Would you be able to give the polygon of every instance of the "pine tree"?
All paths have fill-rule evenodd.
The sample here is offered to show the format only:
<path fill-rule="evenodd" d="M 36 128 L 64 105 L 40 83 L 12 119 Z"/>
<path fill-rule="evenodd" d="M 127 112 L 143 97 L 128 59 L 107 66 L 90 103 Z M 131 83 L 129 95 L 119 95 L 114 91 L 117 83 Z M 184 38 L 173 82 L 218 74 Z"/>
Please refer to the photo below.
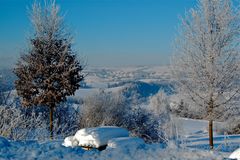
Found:
<path fill-rule="evenodd" d="M 22 106 L 47 106 L 50 111 L 50 128 L 51 138 L 53 138 L 53 113 L 56 106 L 61 102 L 66 101 L 66 97 L 74 94 L 75 91 L 80 87 L 80 83 L 84 77 L 82 73 L 83 66 L 77 58 L 75 53 L 72 48 L 72 38 L 69 32 L 68 34 L 63 23 L 63 18 L 59 14 L 59 7 L 52 0 L 49 4 L 45 2 L 43 9 L 40 4 L 34 3 L 32 9 L 31 20 L 33 24 L 35 32 L 33 37 L 30 41 L 30 47 L 27 53 L 22 55 L 19 60 L 14 71 L 17 77 L 15 85 L 18 94 L 21 98 Z"/>

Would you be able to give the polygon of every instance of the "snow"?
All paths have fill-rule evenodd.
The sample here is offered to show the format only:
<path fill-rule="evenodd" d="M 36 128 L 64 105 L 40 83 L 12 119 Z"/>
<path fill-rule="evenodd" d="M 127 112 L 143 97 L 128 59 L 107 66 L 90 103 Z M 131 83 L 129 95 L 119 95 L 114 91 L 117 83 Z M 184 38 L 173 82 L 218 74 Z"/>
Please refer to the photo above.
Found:
<path fill-rule="evenodd" d="M 97 148 L 107 145 L 109 140 L 114 138 L 121 137 L 128 137 L 129 135 L 128 131 L 126 129 L 118 127 L 112 126 L 104 126 L 100 127 L 90 128 L 85 128 L 78 130 L 74 136 L 66 137 L 64 141 L 63 145 L 67 147 L 82 146 Z"/>
<path fill-rule="evenodd" d="M 74 147 L 78 146 L 79 143 L 78 140 L 76 140 L 74 136 L 68 136 L 70 137 L 66 137 L 64 140 L 63 144 L 62 145 L 66 147 Z"/>
<path fill-rule="evenodd" d="M 178 134 L 182 137 L 181 141 L 183 142 L 182 146 L 186 146 L 185 147 L 205 150 L 209 150 L 209 146 L 208 125 L 208 121 L 204 120 L 199 120 L 184 118 L 177 118 L 174 120 L 177 125 Z M 217 134 L 217 129 L 224 123 L 220 122 L 214 122 L 213 128 L 214 134 L 214 148 L 218 150 L 218 151 L 227 152 L 231 152 L 240 147 L 240 135 L 221 135 Z"/>
<path fill-rule="evenodd" d="M 142 139 L 134 137 L 128 137 L 128 133 L 125 129 L 116 127 L 106 126 L 95 128 L 81 129 L 73 136 L 66 137 L 63 143 L 63 140 L 47 141 L 43 143 L 40 143 L 36 141 L 12 141 L 0 136 L 0 160 L 5 159 L 67 159 L 95 160 L 93 159 L 103 160 L 109 159 L 116 160 L 135 160 L 144 159 L 153 160 L 157 159 L 170 160 L 207 160 L 212 159 L 217 160 L 221 160 L 227 157 L 236 149 L 232 148 L 232 145 L 236 143 L 238 149 L 240 142 L 240 135 L 229 135 L 229 143 L 230 149 L 225 150 L 225 152 L 219 152 L 217 147 L 215 151 L 209 151 L 196 146 L 201 144 L 208 145 L 208 139 L 200 132 L 205 128 L 204 123 L 207 127 L 207 122 L 198 120 L 184 119 L 182 124 L 184 128 L 189 130 L 187 134 L 191 135 L 195 134 L 194 140 L 191 136 L 185 136 L 188 144 L 179 148 L 170 148 L 172 147 L 165 148 L 159 144 L 145 144 Z M 87 135 L 89 134 L 97 140 L 95 145 L 96 147 L 107 143 L 108 147 L 103 151 L 99 151 L 95 149 L 88 151 L 83 150 L 79 145 L 81 145 L 81 140 L 85 139 L 84 142 L 91 140 Z M 224 144 L 224 135 L 218 135 L 217 138 L 219 143 Z M 115 138 L 117 132 L 120 137 Z M 194 127 L 191 133 L 190 127 Z M 180 118 L 179 122 L 182 122 Z M 193 126 L 195 122 L 196 126 Z"/>
<path fill-rule="evenodd" d="M 143 146 L 145 143 L 143 139 L 135 137 L 121 137 L 119 138 L 114 138 L 108 141 L 107 147 L 110 148 L 115 148 L 124 147 L 131 146 L 136 147 Z"/>
<path fill-rule="evenodd" d="M 98 91 L 100 90 L 96 88 L 81 88 L 79 89 L 75 92 L 74 98 L 78 99 L 85 98 L 92 95 Z"/>
<path fill-rule="evenodd" d="M 15 159 L 22 159 L 27 160 L 38 159 L 42 160 L 47 159 L 79 159 L 80 155 L 82 156 L 82 154 L 84 151 L 80 148 L 67 148 L 61 145 L 61 141 L 49 141 L 42 143 L 40 143 L 36 141 L 12 141 L 7 139 L 3 137 L 0 137 L 0 160 Z"/>
<path fill-rule="evenodd" d="M 42 143 L 35 141 L 11 141 L 3 137 L 0 137 L 0 160 L 13 159 L 22 159 L 29 160 L 36 159 L 40 160 L 53 159 L 58 159 L 71 160 L 75 159 L 88 160 L 134 160 L 141 160 L 139 159 L 148 160 L 154 160 L 158 159 L 167 160 L 207 160 L 211 159 L 218 160 L 222 160 L 223 158 L 222 154 L 217 153 L 198 150 L 180 149 L 164 149 L 158 144 L 151 144 L 138 147 L 133 146 L 135 143 L 130 143 L 130 145 L 125 145 L 114 148 L 107 149 L 101 152 L 95 149 L 88 151 L 83 150 L 81 147 L 69 148 L 71 147 L 65 147 L 61 145 L 62 140 L 54 141 L 49 141 Z"/>
<path fill-rule="evenodd" d="M 185 135 L 187 137 L 193 137 L 197 135 L 197 136 L 201 136 L 200 135 L 204 136 L 208 135 L 208 121 L 206 120 L 200 120 L 185 118 L 177 118 L 176 122 L 177 122 L 179 126 L 183 126 L 182 127 L 180 131 L 180 134 Z M 213 129 L 214 135 L 217 135 L 216 130 L 224 123 L 218 122 L 213 122 Z"/>
<path fill-rule="evenodd" d="M 113 126 L 102 126 L 104 127 L 88 128 L 82 129 L 78 131 L 77 132 L 74 137 L 75 137 L 75 139 L 79 141 L 79 145 L 82 146 L 88 146 L 97 148 L 101 146 L 107 145 L 107 143 L 110 139 L 118 137 L 128 137 L 129 135 L 128 131 L 125 129 Z"/>
<path fill-rule="evenodd" d="M 171 73 L 168 66 L 137 66 L 115 67 L 96 67 L 90 66 L 85 71 L 87 75 L 84 80 L 84 83 L 86 83 L 87 88 L 81 88 L 76 91 L 72 98 L 77 100 L 86 98 L 93 95 L 99 91 L 99 89 L 103 89 L 107 92 L 118 93 L 129 87 L 129 85 L 136 84 L 136 88 L 140 87 L 141 91 L 140 94 L 142 95 L 148 96 L 152 95 L 160 89 L 165 91 L 166 82 L 170 84 L 172 80 L 170 77 Z M 145 84 L 146 88 L 142 88 L 141 84 Z M 129 92 L 133 92 L 130 89 Z"/>
<path fill-rule="evenodd" d="M 240 160 L 240 148 L 239 148 L 233 152 L 229 157 L 229 158 L 234 159 Z"/>

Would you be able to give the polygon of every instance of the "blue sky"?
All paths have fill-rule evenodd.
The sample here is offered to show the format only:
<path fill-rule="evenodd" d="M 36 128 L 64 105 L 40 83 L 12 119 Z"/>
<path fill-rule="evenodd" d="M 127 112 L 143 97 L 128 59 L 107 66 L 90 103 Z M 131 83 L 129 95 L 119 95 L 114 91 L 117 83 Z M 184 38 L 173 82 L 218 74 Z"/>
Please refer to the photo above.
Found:
<path fill-rule="evenodd" d="M 72 32 L 75 38 L 74 45 L 74 49 L 78 51 L 79 55 L 87 57 L 88 66 L 121 66 L 144 65 L 163 65 L 168 64 L 171 54 L 173 41 L 175 37 L 179 23 L 179 16 L 182 15 L 196 4 L 196 0 L 55 0 L 61 6 L 61 12 L 65 14 L 65 22 Z M 31 6 L 33 0 L 0 0 L 0 67 L 12 67 L 16 62 L 20 54 L 28 46 L 28 38 L 32 35 L 31 30 L 32 30 L 27 8 Z"/>

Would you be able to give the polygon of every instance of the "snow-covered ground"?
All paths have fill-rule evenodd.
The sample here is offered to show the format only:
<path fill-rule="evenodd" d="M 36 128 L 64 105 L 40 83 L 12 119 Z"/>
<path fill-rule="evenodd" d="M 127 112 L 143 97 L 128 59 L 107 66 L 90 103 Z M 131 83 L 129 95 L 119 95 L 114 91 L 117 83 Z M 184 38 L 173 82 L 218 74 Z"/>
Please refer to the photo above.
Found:
<path fill-rule="evenodd" d="M 108 148 L 101 152 L 97 150 L 85 151 L 79 147 L 73 148 L 68 148 L 61 145 L 61 141 L 51 141 L 43 143 L 38 143 L 35 141 L 18 141 L 16 142 L 10 141 L 0 136 L 0 159 L 4 160 L 9 159 L 22 159 L 26 160 L 39 159 L 43 160 L 48 159 L 57 159 L 72 160 L 76 159 L 87 160 L 95 160 L 93 159 L 102 160 L 137 160 L 141 159 L 148 160 L 154 160 L 158 159 L 167 160 L 193 160 L 191 159 L 200 160 L 210 160 L 208 159 L 221 160 L 224 156 L 216 152 L 208 152 L 199 150 L 179 149 L 171 149 L 173 148 L 163 149 L 159 144 L 147 145 L 147 144 L 140 147 L 129 146 L 125 145 L 124 147 L 112 148 Z"/>
<path fill-rule="evenodd" d="M 165 148 L 159 144 L 150 144 L 142 143 L 141 140 L 136 139 L 128 140 L 132 143 L 127 143 L 127 138 L 118 139 L 114 139 L 109 142 L 109 147 L 105 150 L 101 152 L 95 149 L 90 151 L 86 151 L 78 147 L 71 148 L 62 146 L 63 140 L 53 141 L 48 141 L 43 143 L 39 143 L 35 141 L 10 141 L 3 137 L 0 137 L 0 159 L 69 159 L 82 159 L 86 160 L 97 159 L 101 160 L 105 159 L 120 160 L 127 160 L 137 160 L 141 159 L 152 160 L 158 159 L 169 160 L 207 160 L 211 159 L 218 160 L 228 157 L 235 149 L 240 147 L 240 135 L 228 136 L 220 135 L 216 135 L 215 139 L 216 150 L 210 152 L 201 147 L 208 146 L 208 140 L 206 131 L 207 123 L 206 121 L 195 120 L 187 119 L 178 119 L 179 126 L 186 135 L 184 139 L 185 143 L 181 144 L 179 148 L 172 146 Z M 119 141 L 123 141 L 125 145 L 119 145 Z M 220 150 L 219 146 L 223 146 Z"/>
<path fill-rule="evenodd" d="M 208 150 L 209 149 L 208 128 L 208 121 L 202 120 L 196 120 L 184 118 L 179 118 L 175 121 L 178 123 L 178 129 L 179 133 L 182 137 L 182 146 L 189 148 L 195 148 L 204 150 Z M 214 122 L 214 134 L 214 146 L 215 150 L 221 152 L 225 152 L 226 154 L 230 153 L 236 149 L 240 147 L 240 135 L 223 135 L 217 134 L 217 129 L 223 124 L 220 122 Z"/>
<path fill-rule="evenodd" d="M 139 88 L 143 91 L 144 90 L 146 94 L 142 96 L 148 96 L 156 94 L 159 90 L 163 90 L 168 94 L 172 94 L 173 90 L 171 86 L 172 81 L 170 77 L 171 73 L 168 66 L 140 66 L 138 67 L 120 67 L 122 68 L 114 67 L 90 67 L 85 71 L 87 75 L 84 81 L 85 87 L 80 89 L 75 92 L 74 98 L 84 98 L 92 95 L 100 89 L 104 89 L 106 91 L 113 92 L 117 92 L 122 90 L 128 87 L 135 86 L 135 88 Z"/>

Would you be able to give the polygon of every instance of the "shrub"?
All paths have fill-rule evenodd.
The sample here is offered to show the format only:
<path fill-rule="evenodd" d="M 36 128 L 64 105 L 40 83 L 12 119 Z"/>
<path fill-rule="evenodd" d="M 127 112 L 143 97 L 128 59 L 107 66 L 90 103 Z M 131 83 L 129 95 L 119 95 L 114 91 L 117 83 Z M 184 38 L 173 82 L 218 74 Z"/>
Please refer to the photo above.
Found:
<path fill-rule="evenodd" d="M 37 115 L 33 112 L 32 112 L 27 115 L 23 113 L 20 109 L 15 107 L 1 106 L 0 109 L 0 120 L 1 118 L 0 125 L 0 135 L 4 136 L 14 140 L 35 139 L 42 139 L 46 133 L 46 131 L 43 135 L 44 129 L 45 127 L 46 129 L 46 123 L 45 123 L 43 118 L 41 115 Z"/>
<path fill-rule="evenodd" d="M 46 111 L 48 108 L 41 107 L 27 108 L 18 107 L 0 106 L 0 135 L 14 140 L 24 140 L 28 139 L 40 140 L 40 141 L 48 139 L 50 134 L 48 125 L 49 121 L 48 116 Z M 58 108 L 55 112 L 54 116 L 57 118 L 53 121 L 53 125 L 55 129 L 53 133 L 53 138 L 56 139 L 65 137 L 74 134 L 79 128 L 79 113 L 72 107 L 68 106 L 68 104 L 60 104 L 63 106 Z"/>
<path fill-rule="evenodd" d="M 147 142 L 163 142 L 165 138 L 164 137 L 164 131 L 162 126 L 165 122 L 160 120 L 159 116 L 157 116 L 150 110 L 146 109 L 146 107 L 138 105 L 132 105 L 128 99 L 124 98 L 124 96 L 118 93 L 108 93 L 104 91 L 100 91 L 94 95 L 87 98 L 84 101 L 83 107 L 81 111 L 80 127 L 83 128 L 90 127 L 94 127 L 104 125 L 112 125 L 126 128 L 130 131 L 132 136 L 137 136 L 143 138 Z"/>
<path fill-rule="evenodd" d="M 86 98 L 83 103 L 83 107 L 80 114 L 81 114 L 80 126 L 83 128 L 90 127 L 94 127 L 102 125 L 114 125 L 119 126 L 123 125 L 124 118 L 124 114 L 126 113 L 128 108 L 124 101 L 123 97 L 121 95 L 115 94 L 106 93 L 104 90 L 100 91 L 94 95 Z"/>

